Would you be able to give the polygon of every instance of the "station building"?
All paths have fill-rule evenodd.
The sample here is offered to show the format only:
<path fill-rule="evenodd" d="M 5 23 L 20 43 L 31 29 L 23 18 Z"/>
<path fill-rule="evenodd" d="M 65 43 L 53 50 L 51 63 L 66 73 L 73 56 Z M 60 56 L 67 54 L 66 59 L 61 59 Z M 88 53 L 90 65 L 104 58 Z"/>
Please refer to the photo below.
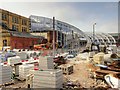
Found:
<path fill-rule="evenodd" d="M 80 50 L 80 48 L 85 47 L 87 44 L 87 39 L 85 34 L 81 30 L 74 26 L 65 22 L 57 20 L 55 20 L 55 42 L 59 47 L 63 47 L 65 49 L 71 49 Z M 47 39 L 49 43 L 52 43 L 53 37 L 53 19 L 45 17 L 38 16 L 32 15 L 28 18 L 30 18 L 31 25 L 30 32 L 31 33 L 34 35 L 38 34 L 43 36 Z"/>

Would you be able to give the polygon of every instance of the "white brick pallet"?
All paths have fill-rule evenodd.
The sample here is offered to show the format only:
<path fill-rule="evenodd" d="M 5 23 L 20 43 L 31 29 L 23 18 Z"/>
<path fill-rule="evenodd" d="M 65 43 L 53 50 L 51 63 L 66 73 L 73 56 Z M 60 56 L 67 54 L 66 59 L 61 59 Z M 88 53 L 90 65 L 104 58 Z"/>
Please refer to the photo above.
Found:
<path fill-rule="evenodd" d="M 3 85 L 7 83 L 12 83 L 13 82 L 11 78 L 12 76 L 12 70 L 11 66 L 5 65 L 0 65 L 0 85 Z"/>
<path fill-rule="evenodd" d="M 29 73 L 29 71 L 34 69 L 34 65 L 32 64 L 23 64 L 25 65 L 20 65 L 19 68 L 19 79 L 23 80 L 26 79 L 26 78 Z"/>
<path fill-rule="evenodd" d="M 48 69 L 54 69 L 53 61 L 53 57 L 51 56 L 44 56 L 46 57 L 40 56 L 39 59 L 39 69 L 47 70 Z"/>
<path fill-rule="evenodd" d="M 7 60 L 7 61 L 9 65 L 13 65 L 21 62 L 21 58 L 19 56 L 15 56 L 13 57 L 9 57 Z"/>
<path fill-rule="evenodd" d="M 43 88 L 41 87 L 48 88 L 61 88 L 62 87 L 63 79 L 63 75 L 61 70 L 55 70 L 49 69 L 51 70 L 46 70 L 40 71 L 42 70 L 32 71 L 33 75 L 34 73 L 33 82 L 33 88 Z"/>

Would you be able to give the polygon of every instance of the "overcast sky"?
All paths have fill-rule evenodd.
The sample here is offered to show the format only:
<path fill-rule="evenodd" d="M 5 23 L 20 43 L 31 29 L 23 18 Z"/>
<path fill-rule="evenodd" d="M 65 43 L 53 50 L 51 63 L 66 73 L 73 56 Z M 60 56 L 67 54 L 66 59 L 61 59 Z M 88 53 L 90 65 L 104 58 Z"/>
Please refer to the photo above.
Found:
<path fill-rule="evenodd" d="M 111 1 L 115 1 L 113 2 L 94 2 L 97 0 L 92 0 L 88 2 L 88 0 L 84 0 L 82 3 L 83 0 L 74 0 L 74 3 L 73 0 L 62 0 L 65 2 L 60 2 L 60 0 L 50 0 L 50 2 L 46 2 L 49 0 L 44 0 L 45 1 L 43 2 L 39 2 L 43 0 L 33 0 L 28 2 L 27 0 L 21 0 L 16 2 L 12 2 L 9 0 L 6 3 L 4 0 L 0 0 L 3 3 L 0 3 L 0 8 L 19 14 L 23 16 L 29 17 L 30 15 L 34 15 L 47 17 L 52 18 L 53 16 L 58 20 L 65 22 L 66 22 L 77 27 L 83 31 L 86 32 L 92 32 L 92 27 L 94 23 L 97 23 L 95 27 L 95 30 L 98 32 L 103 32 L 107 33 L 114 32 L 118 32 L 118 0 L 108 0 Z"/>

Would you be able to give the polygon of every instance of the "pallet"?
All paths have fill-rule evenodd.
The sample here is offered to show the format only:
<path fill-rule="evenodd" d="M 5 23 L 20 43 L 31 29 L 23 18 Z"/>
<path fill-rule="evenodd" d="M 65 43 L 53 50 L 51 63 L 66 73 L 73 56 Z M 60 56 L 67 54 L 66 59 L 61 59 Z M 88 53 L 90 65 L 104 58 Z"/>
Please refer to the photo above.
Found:
<path fill-rule="evenodd" d="M 14 81 L 10 81 L 12 82 L 3 83 L 5 84 L 0 84 L 0 87 L 5 86 L 13 85 L 14 83 Z"/>

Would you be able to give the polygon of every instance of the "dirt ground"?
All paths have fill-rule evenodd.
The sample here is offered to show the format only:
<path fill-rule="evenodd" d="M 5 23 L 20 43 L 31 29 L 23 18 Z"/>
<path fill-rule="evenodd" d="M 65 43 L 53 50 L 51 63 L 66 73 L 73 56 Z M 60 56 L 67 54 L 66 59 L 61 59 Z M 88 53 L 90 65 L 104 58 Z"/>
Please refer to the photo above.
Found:
<path fill-rule="evenodd" d="M 89 65 L 90 63 L 88 61 L 84 60 L 80 60 L 78 61 L 74 61 L 68 62 L 72 64 L 73 64 L 74 68 L 74 73 L 70 75 L 64 75 L 64 77 L 72 81 L 78 81 L 82 87 L 86 88 L 90 88 L 99 86 L 103 86 L 103 87 L 107 86 L 102 80 L 98 80 L 96 81 L 95 79 L 91 78 L 90 79 L 91 73 Z"/>

